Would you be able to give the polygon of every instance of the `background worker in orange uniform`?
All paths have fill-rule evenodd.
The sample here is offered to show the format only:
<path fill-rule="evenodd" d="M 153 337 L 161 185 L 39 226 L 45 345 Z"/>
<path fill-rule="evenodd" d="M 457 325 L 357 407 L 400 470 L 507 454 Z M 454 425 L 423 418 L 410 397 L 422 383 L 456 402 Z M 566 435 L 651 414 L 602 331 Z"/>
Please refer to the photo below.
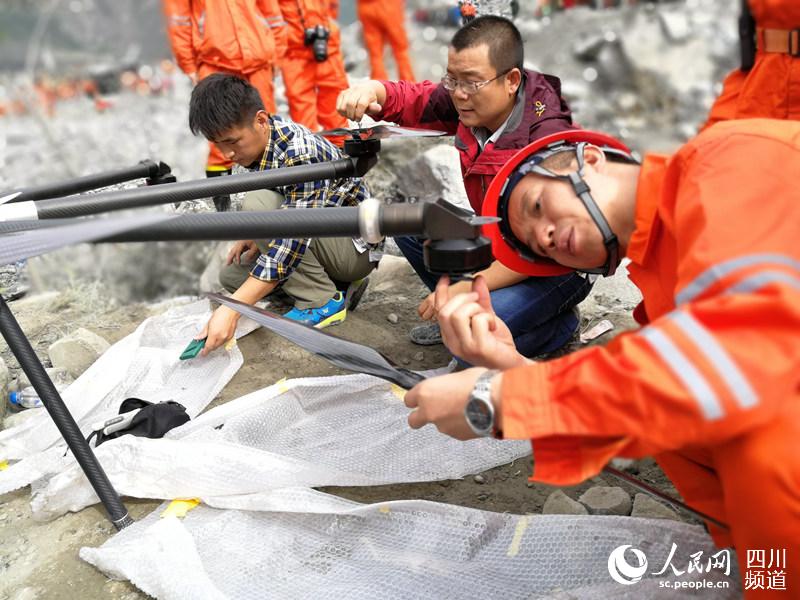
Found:
<path fill-rule="evenodd" d="M 387 41 L 392 49 L 397 67 L 399 80 L 414 82 L 415 78 L 408 52 L 409 44 L 405 28 L 405 4 L 403 0 L 357 0 L 357 15 L 362 25 L 364 42 L 369 55 L 371 71 L 370 78 L 380 80 L 388 80 L 389 76 L 383 61 L 384 46 Z"/>
<path fill-rule="evenodd" d="M 178 65 L 194 84 L 212 73 L 221 72 L 236 75 L 248 81 L 257 89 L 268 112 L 275 113 L 273 81 L 275 67 L 285 52 L 286 46 L 285 26 L 277 0 L 164 0 L 167 28 L 172 50 Z M 208 177 L 230 174 L 232 165 L 214 145 L 210 144 L 206 173 Z M 224 211 L 230 207 L 230 197 L 226 195 L 213 197 L 217 211 Z"/>
<path fill-rule="evenodd" d="M 736 547 L 743 579 L 746 575 L 748 551 L 785 552 L 784 581 L 790 597 L 800 596 L 800 358 L 800 251 L 796 230 L 800 217 L 796 181 L 800 168 L 800 123 L 760 119 L 719 123 L 685 145 L 671 158 L 648 155 L 640 167 L 616 140 L 586 131 L 560 132 L 531 144 L 504 168 L 488 191 L 483 214 L 503 216 L 503 223 L 484 230 L 493 236 L 494 255 L 514 270 L 550 261 L 578 269 L 603 268 L 627 255 L 630 277 L 644 295 L 634 315 L 645 327 L 619 336 L 605 347 L 595 347 L 547 362 L 532 363 L 517 353 L 507 328 L 492 312 L 485 283 L 478 278 L 471 293 L 449 299 L 446 277 L 438 284 L 436 300 L 443 337 L 450 350 L 471 363 L 487 366 L 427 380 L 408 392 L 409 424 L 415 428 L 430 423 L 459 440 L 494 433 L 508 439 L 531 439 L 535 456 L 534 479 L 556 485 L 571 485 L 596 475 L 611 458 L 654 456 L 689 505 L 731 526 L 729 532 L 708 523 L 716 544 Z M 760 598 L 765 591 L 749 590 L 747 597 Z M 571 143 L 547 147 L 556 138 Z"/>
<path fill-rule="evenodd" d="M 336 112 L 336 103 L 339 93 L 348 87 L 341 50 L 340 31 L 334 18 L 339 6 L 328 0 L 278 0 L 287 28 L 287 51 L 281 65 L 291 119 L 313 131 L 347 126 L 347 120 Z"/>
<path fill-rule="evenodd" d="M 723 120 L 751 118 L 800 119 L 800 3 L 795 0 L 747 0 L 749 15 L 745 9 L 740 24 L 740 35 L 742 39 L 742 68 L 732 71 L 725 79 L 722 92 L 711 109 L 706 127 Z"/>

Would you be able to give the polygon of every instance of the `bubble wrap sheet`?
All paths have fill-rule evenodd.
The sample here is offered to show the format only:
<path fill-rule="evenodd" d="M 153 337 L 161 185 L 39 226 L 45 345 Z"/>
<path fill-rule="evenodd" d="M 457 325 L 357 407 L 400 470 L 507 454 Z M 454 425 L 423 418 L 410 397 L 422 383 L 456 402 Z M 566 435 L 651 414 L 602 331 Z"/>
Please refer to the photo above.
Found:
<path fill-rule="evenodd" d="M 515 460 L 531 453 L 529 442 L 483 439 L 461 442 L 440 434 L 434 427 L 410 430 L 401 389 L 379 379 L 364 375 L 290 379 L 218 406 L 159 440 L 126 436 L 101 445 L 96 453 L 116 490 L 123 495 L 164 499 L 197 497 L 217 507 L 225 496 L 239 496 L 242 508 L 259 508 L 246 504 L 246 495 L 288 487 L 372 485 L 457 478 Z M 51 518 L 96 502 L 96 496 L 76 464 L 50 479 L 35 495 L 31 507 L 38 518 Z"/>
<path fill-rule="evenodd" d="M 99 548 L 82 548 L 79 556 L 114 578 L 128 579 L 149 595 L 162 600 L 244 600 L 324 598 L 377 599 L 553 598 L 570 600 L 620 598 L 740 598 L 735 565 L 729 577 L 719 570 L 675 576 L 670 568 L 660 577 L 648 575 L 638 583 L 623 586 L 610 579 L 607 563 L 612 550 L 625 543 L 642 550 L 649 559 L 648 573 L 660 571 L 674 542 L 682 559 L 701 550 L 706 557 L 717 551 L 702 528 L 677 522 L 626 517 L 509 515 L 419 500 L 400 501 L 363 505 L 310 490 L 298 489 L 276 492 L 260 511 L 222 510 L 200 505 L 182 518 L 160 516 L 166 504 L 145 519 L 119 533 Z M 676 590 L 661 588 L 662 581 L 696 581 L 701 578 L 705 581 L 729 581 L 728 590 Z"/>
<path fill-rule="evenodd" d="M 73 383 L 61 395 L 85 437 L 89 434 L 93 423 L 110 418 L 118 413 L 119 406 L 126 397 L 137 397 L 152 402 L 174 400 L 185 406 L 190 417 L 195 418 L 227 384 L 244 362 L 237 346 L 229 352 L 216 352 L 206 358 L 182 361 L 178 358 L 188 342 L 196 335 L 211 314 L 209 301 L 203 300 L 175 307 L 160 315 L 146 319 L 134 332 L 111 347 Z M 0 494 L 28 485 L 41 478 L 78 466 L 71 453 L 65 454 L 66 445 L 52 420 L 44 408 L 30 410 L 38 412 L 16 427 L 0 432 L 0 460 L 18 461 L 0 473 Z M 241 325 L 240 334 L 253 330 L 255 324 L 249 320 Z"/>

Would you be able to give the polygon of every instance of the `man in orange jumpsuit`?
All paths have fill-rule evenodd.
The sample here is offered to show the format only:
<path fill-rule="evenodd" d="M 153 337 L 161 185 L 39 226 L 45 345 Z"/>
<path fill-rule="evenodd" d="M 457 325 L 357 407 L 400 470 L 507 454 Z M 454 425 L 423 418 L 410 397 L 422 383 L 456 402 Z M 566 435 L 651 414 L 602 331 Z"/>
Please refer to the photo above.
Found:
<path fill-rule="evenodd" d="M 388 80 L 389 78 L 383 59 L 384 46 L 387 40 L 392 49 L 398 70 L 398 79 L 411 82 L 415 80 L 408 52 L 409 44 L 405 28 L 405 4 L 403 0 L 357 0 L 357 15 L 362 25 L 364 42 L 370 59 L 371 74 L 370 78 L 374 80 Z"/>
<path fill-rule="evenodd" d="M 287 52 L 281 63 L 281 67 L 291 119 L 313 131 L 347 126 L 347 120 L 336 112 L 336 103 L 339 93 L 348 87 L 341 50 L 340 33 L 334 16 L 338 11 L 338 3 L 334 4 L 329 0 L 279 0 L 280 9 L 287 26 Z"/>
<path fill-rule="evenodd" d="M 767 118 L 800 120 L 800 3 L 795 0 L 749 0 L 749 8 L 755 23 L 755 57 L 753 65 L 749 70 L 736 69 L 726 77 L 722 91 L 711 110 L 706 127 L 723 120 L 763 117 Z"/>
<path fill-rule="evenodd" d="M 212 73 L 221 72 L 236 75 L 250 82 L 259 92 L 267 111 L 275 113 L 273 82 L 274 69 L 286 50 L 285 26 L 277 0 L 163 0 L 171 48 L 179 66 L 194 84 Z M 208 177 L 230 174 L 232 165 L 214 145 L 210 144 L 206 173 Z M 213 199 L 218 211 L 226 211 L 230 204 L 230 196 L 218 196 Z"/>
<path fill-rule="evenodd" d="M 561 132 L 533 143 L 509 162 L 488 190 L 483 214 L 503 216 L 502 224 L 487 226 L 496 257 L 515 270 L 553 261 L 580 270 L 608 270 L 622 255 L 630 258 L 630 278 L 642 291 L 643 301 L 633 314 L 644 328 L 618 336 L 605 347 L 594 347 L 548 362 L 530 362 L 516 352 L 507 328 L 492 312 L 485 283 L 478 278 L 471 293 L 449 298 L 446 277 L 438 285 L 436 298 L 443 338 L 453 354 L 491 369 L 476 368 L 427 380 L 408 392 L 409 424 L 415 428 L 431 423 L 459 440 L 493 433 L 508 439 L 532 439 L 535 459 L 534 480 L 569 486 L 596 475 L 611 458 L 654 455 L 689 505 L 731 526 L 729 532 L 709 523 L 710 532 L 719 546 L 735 546 L 743 579 L 754 551 L 783 556 L 782 581 L 790 597 L 800 596 L 800 342 L 800 252 L 796 177 L 800 170 L 800 123 L 761 119 L 719 123 L 685 145 L 672 158 L 648 155 L 640 167 L 615 139 L 587 131 Z M 752 589 L 747 597 L 770 597 L 771 591 Z"/>

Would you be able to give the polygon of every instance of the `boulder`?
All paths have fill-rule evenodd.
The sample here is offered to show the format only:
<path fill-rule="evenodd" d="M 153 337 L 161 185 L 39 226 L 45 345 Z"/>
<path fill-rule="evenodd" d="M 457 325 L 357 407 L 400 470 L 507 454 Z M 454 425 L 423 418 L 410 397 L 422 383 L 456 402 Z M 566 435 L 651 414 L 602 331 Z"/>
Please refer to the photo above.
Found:
<path fill-rule="evenodd" d="M 588 515 L 588 510 L 584 505 L 572 499 L 561 490 L 556 490 L 547 497 L 542 510 L 542 514 L 558 514 L 581 515 Z"/>
<path fill-rule="evenodd" d="M 48 354 L 53 367 L 64 369 L 70 376 L 77 378 L 102 354 L 110 347 L 109 343 L 98 335 L 84 328 L 80 328 L 73 333 L 54 342 L 48 349 Z"/>
<path fill-rule="evenodd" d="M 204 292 L 223 292 L 224 289 L 219 280 L 220 271 L 226 260 L 229 251 L 234 242 L 225 241 L 218 244 L 211 255 L 208 263 L 200 277 L 199 284 L 199 291 Z"/>
<path fill-rule="evenodd" d="M 371 289 L 375 291 L 385 291 L 401 284 L 403 277 L 413 272 L 411 267 L 407 260 L 403 257 L 384 255 L 381 259 L 378 266 L 369 276 Z"/>
<path fill-rule="evenodd" d="M 637 493 L 635 496 L 631 516 L 635 517 L 668 519 L 675 520 L 681 520 L 680 516 L 674 510 L 645 493 Z"/>
<path fill-rule="evenodd" d="M 589 514 L 600 515 L 629 515 L 631 511 L 631 499 L 627 492 L 620 487 L 602 486 L 595 486 L 590 488 L 577 499 L 588 509 Z"/>
<path fill-rule="evenodd" d="M 75 379 L 67 370 L 62 367 L 45 368 L 45 371 L 57 389 L 62 390 L 72 383 Z M 20 370 L 15 382 L 9 384 L 9 390 L 17 391 L 25 388 L 31 385 L 30 380 L 24 372 Z"/>
<path fill-rule="evenodd" d="M 457 206 L 471 210 L 466 194 L 461 173 L 458 152 L 452 144 L 439 144 L 427 150 L 409 164 L 407 168 L 398 177 L 396 183 L 400 192 L 405 196 L 433 200 L 441 198 Z"/>

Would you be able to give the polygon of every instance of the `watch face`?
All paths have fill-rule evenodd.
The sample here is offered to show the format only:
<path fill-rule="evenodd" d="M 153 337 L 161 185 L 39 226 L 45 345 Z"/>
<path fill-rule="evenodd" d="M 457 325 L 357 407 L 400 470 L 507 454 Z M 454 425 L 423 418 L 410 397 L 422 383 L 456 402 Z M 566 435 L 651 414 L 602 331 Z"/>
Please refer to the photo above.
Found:
<path fill-rule="evenodd" d="M 490 430 L 493 424 L 493 415 L 485 400 L 474 398 L 467 404 L 465 413 L 469 422 L 475 430 L 482 432 L 486 432 Z"/>

